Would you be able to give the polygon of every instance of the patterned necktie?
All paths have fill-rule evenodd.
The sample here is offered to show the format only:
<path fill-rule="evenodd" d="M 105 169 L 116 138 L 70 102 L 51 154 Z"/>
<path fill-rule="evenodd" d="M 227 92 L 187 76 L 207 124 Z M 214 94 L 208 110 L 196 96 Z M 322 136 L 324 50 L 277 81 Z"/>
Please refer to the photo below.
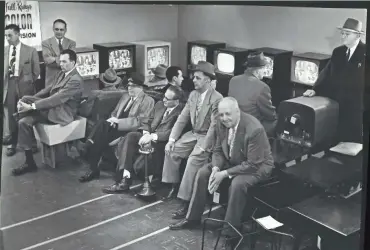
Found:
<path fill-rule="evenodd" d="M 167 117 L 169 115 L 170 111 L 168 108 L 164 114 L 163 119 Z"/>
<path fill-rule="evenodd" d="M 9 75 L 10 77 L 14 76 L 15 72 L 15 68 L 16 54 L 16 48 L 17 47 L 13 46 L 13 51 L 11 57 L 11 59 L 9 65 Z"/>
<path fill-rule="evenodd" d="M 229 130 L 228 144 L 229 146 L 229 155 L 231 158 L 234 143 L 235 137 L 235 127 L 231 128 Z"/>
<path fill-rule="evenodd" d="M 130 109 L 133 103 L 133 99 L 132 96 L 128 104 L 124 110 L 124 112 L 125 112 Z"/>
<path fill-rule="evenodd" d="M 197 101 L 196 108 L 195 117 L 197 118 L 201 109 L 202 105 L 201 106 L 201 101 L 202 99 L 200 94 Z"/>
<path fill-rule="evenodd" d="M 59 45 L 60 54 L 63 50 L 62 43 L 61 44 L 61 39 L 58 39 L 59 42 L 58 47 Z"/>
<path fill-rule="evenodd" d="M 349 61 L 350 57 L 350 50 L 348 47 L 346 55 L 347 63 Z"/>

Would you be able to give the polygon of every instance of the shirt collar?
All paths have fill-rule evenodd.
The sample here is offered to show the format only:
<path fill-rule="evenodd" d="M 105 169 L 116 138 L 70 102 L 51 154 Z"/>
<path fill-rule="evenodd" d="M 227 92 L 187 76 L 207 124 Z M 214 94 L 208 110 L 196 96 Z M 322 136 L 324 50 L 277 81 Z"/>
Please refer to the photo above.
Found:
<path fill-rule="evenodd" d="M 174 110 L 178 105 L 177 103 L 177 105 L 171 108 L 167 108 L 166 111 L 172 112 L 172 110 Z"/>
<path fill-rule="evenodd" d="M 57 42 L 58 45 L 59 43 L 59 39 L 55 37 L 55 38 Z M 63 44 L 63 42 L 64 38 L 61 39 L 61 44 Z"/>
<path fill-rule="evenodd" d="M 358 39 L 355 43 L 353 47 L 351 48 L 347 48 L 350 50 L 350 54 L 352 54 L 356 49 L 360 41 L 360 39 Z"/>
<path fill-rule="evenodd" d="M 65 76 L 69 75 L 76 67 L 75 65 L 71 70 L 65 73 Z"/>
<path fill-rule="evenodd" d="M 206 90 L 206 91 L 201 94 L 201 98 L 204 99 L 209 89 Z"/>
<path fill-rule="evenodd" d="M 16 46 L 12 45 L 12 49 L 14 47 L 17 49 L 19 49 L 21 45 L 21 42 L 19 42 Z"/>

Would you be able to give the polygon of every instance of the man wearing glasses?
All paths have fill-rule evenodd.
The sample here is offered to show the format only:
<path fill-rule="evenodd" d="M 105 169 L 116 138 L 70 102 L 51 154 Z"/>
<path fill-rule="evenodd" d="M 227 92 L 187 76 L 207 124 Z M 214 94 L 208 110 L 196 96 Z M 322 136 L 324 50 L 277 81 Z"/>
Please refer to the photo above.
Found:
<path fill-rule="evenodd" d="M 118 161 L 115 178 L 115 183 L 107 188 L 103 188 L 103 192 L 108 193 L 121 193 L 129 190 L 132 183 L 132 177 L 135 175 L 142 177 L 144 176 L 144 155 L 138 155 L 139 148 L 146 148 L 153 147 L 154 151 L 152 154 L 151 163 L 148 175 L 154 174 L 152 181 L 161 181 L 162 170 L 164 159 L 164 150 L 170 134 L 171 130 L 175 123 L 183 108 L 183 104 L 180 102 L 183 92 L 180 87 L 171 85 L 165 92 L 163 100 L 156 103 L 154 110 L 148 120 L 144 121 L 142 127 L 137 131 L 128 133 L 126 136 L 121 138 L 118 145 L 117 150 Z"/>
<path fill-rule="evenodd" d="M 307 90 L 303 95 L 309 97 L 316 95 L 324 96 L 333 99 L 339 103 L 339 116 L 337 132 L 338 136 L 334 144 L 341 142 L 353 142 L 362 143 L 362 133 L 363 99 L 363 94 L 364 82 L 366 45 L 360 39 L 363 33 L 362 28 L 362 23 L 356 19 L 348 18 L 342 27 L 338 27 L 341 31 L 341 41 L 343 45 L 334 49 L 331 59 L 326 66 L 321 72 L 315 84 L 313 89 Z"/>
<path fill-rule="evenodd" d="M 134 78 L 128 78 L 128 91 L 124 92 L 116 107 L 111 114 L 110 118 L 106 120 L 101 120 L 96 123 L 86 141 L 85 149 L 86 153 L 85 155 L 89 166 L 89 170 L 83 176 L 79 178 L 79 182 L 87 182 L 100 177 L 100 171 L 98 167 L 98 164 L 104 150 L 108 149 L 110 143 L 132 131 L 137 131 L 150 116 L 155 104 L 154 100 L 143 92 L 144 82 Z"/>
<path fill-rule="evenodd" d="M 53 83 L 53 80 L 57 74 L 61 71 L 60 62 L 59 60 L 60 52 L 67 49 L 75 50 L 76 46 L 76 42 L 70 39 L 65 37 L 67 29 L 67 25 L 65 21 L 61 19 L 56 19 L 53 24 L 54 37 L 47 39 L 42 42 L 42 52 L 45 65 L 45 87 L 46 87 Z"/>

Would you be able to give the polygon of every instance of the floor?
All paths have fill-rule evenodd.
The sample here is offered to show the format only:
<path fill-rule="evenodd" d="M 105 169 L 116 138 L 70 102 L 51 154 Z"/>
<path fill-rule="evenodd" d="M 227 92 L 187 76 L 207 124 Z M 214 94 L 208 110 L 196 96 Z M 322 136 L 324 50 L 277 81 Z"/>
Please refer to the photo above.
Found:
<path fill-rule="evenodd" d="M 38 172 L 16 177 L 11 176 L 11 169 L 20 165 L 24 160 L 23 154 L 19 153 L 10 158 L 5 156 L 5 147 L 3 147 L 2 163 L 1 224 L 3 232 L 3 250 L 88 250 L 149 249 L 153 250 L 166 249 L 176 250 L 185 249 L 201 249 L 202 232 L 201 228 L 192 230 L 172 231 L 168 230 L 168 226 L 172 221 L 170 217 L 172 212 L 178 208 L 179 204 L 178 199 L 167 202 L 160 201 L 160 197 L 169 192 L 165 187 L 157 190 L 157 199 L 149 202 L 140 200 L 133 194 L 141 187 L 135 184 L 129 194 L 109 195 L 102 193 L 101 188 L 112 183 L 112 174 L 104 171 L 100 179 L 86 184 L 79 183 L 78 178 L 85 170 L 80 163 L 76 162 L 61 166 L 56 169 L 41 167 Z M 216 237 L 216 232 L 210 229 L 206 231 L 205 249 L 213 249 Z M 256 246 L 256 250 L 270 249 L 263 237 Z M 223 209 L 215 206 L 211 217 L 222 218 Z M 280 250 L 289 250 L 291 244 L 286 241 Z M 35 156 L 36 162 L 41 162 L 41 156 L 39 152 Z M 240 249 L 248 249 L 246 245 Z"/>

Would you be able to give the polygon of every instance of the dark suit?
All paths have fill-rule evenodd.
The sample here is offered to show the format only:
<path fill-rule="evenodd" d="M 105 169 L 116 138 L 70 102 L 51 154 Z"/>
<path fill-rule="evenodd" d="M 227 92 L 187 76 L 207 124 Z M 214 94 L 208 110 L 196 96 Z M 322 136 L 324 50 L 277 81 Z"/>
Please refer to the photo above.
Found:
<path fill-rule="evenodd" d="M 54 79 L 61 70 L 60 65 L 56 63 L 55 57 L 57 59 L 60 55 L 60 51 L 57 39 L 54 37 L 52 37 L 43 41 L 42 42 L 42 53 L 46 68 L 45 69 L 45 85 L 46 87 L 52 84 L 52 83 Z M 63 39 L 62 45 L 63 49 L 70 49 L 74 50 L 76 47 L 76 42 L 72 40 L 65 37 Z"/>
<path fill-rule="evenodd" d="M 35 86 L 34 84 L 40 74 L 39 59 L 36 49 L 21 43 L 20 44 L 19 61 L 15 63 L 18 64 L 18 76 L 10 77 L 9 72 L 9 57 L 12 53 L 12 50 L 10 53 L 10 46 L 5 47 L 4 52 L 4 70 L 3 93 L 3 102 L 7 109 L 8 113 L 8 127 L 12 135 L 13 133 L 13 145 L 16 146 L 17 130 L 18 126 L 13 116 L 13 114 L 17 112 L 17 103 L 23 96 L 28 95 L 33 95 L 35 92 Z"/>
<path fill-rule="evenodd" d="M 264 127 L 266 131 L 269 136 L 274 136 L 274 132 L 277 122 L 277 116 L 275 108 L 272 104 L 271 99 L 271 91 L 269 86 L 265 83 L 246 71 L 244 74 L 233 77 L 230 81 L 229 87 L 229 91 L 228 96 L 234 97 L 238 102 L 239 106 L 242 111 L 255 117 L 259 120 Z"/>
<path fill-rule="evenodd" d="M 208 191 L 208 182 L 213 166 L 219 167 L 221 171 L 225 169 L 232 178 L 231 185 L 229 189 L 229 200 L 225 220 L 229 222 L 236 227 L 240 226 L 241 221 L 244 208 L 246 204 L 246 197 L 249 188 L 270 175 L 273 168 L 273 159 L 269 142 L 265 130 L 259 121 L 254 117 L 248 114 L 241 112 L 239 124 L 236 133 L 233 150 L 229 158 L 228 129 L 218 121 L 216 133 L 217 138 L 212 158 L 212 164 L 206 165 L 199 170 L 196 176 L 190 204 L 186 218 L 192 220 L 200 220 L 206 203 Z"/>
<path fill-rule="evenodd" d="M 320 73 L 319 77 L 315 84 L 314 90 L 317 92 L 316 95 L 329 97 L 339 103 L 339 107 L 338 134 L 336 143 L 342 141 L 362 142 L 362 119 L 364 107 L 363 106 L 363 97 L 365 70 L 365 61 L 366 45 L 360 41 L 349 61 L 347 61 L 346 56 L 347 46 L 341 46 L 334 49 L 331 59 L 326 66 Z"/>
<path fill-rule="evenodd" d="M 68 75 L 64 77 L 64 73 L 60 72 L 55 80 L 53 84 L 42 90 L 33 96 L 25 96 L 21 99 L 27 103 L 34 103 L 37 111 L 32 111 L 23 115 L 24 117 L 20 119 L 18 123 L 19 127 L 19 134 L 18 138 L 20 147 L 26 150 L 30 149 L 30 137 L 32 133 L 32 126 L 38 122 L 49 122 L 59 124 L 63 126 L 68 124 L 74 120 L 77 115 L 77 110 L 82 97 L 83 87 L 83 80 L 77 70 L 73 69 Z"/>
<path fill-rule="evenodd" d="M 164 114 L 167 109 L 162 101 L 157 102 L 151 115 L 147 122 L 144 122 L 141 128 L 143 131 L 147 131 L 156 134 L 158 138 L 156 142 L 151 142 L 155 150 L 152 155 L 151 166 L 149 170 L 150 171 L 149 175 L 154 174 L 160 175 L 164 159 L 164 149 L 169 137 L 172 128 L 181 112 L 184 105 L 180 104 L 176 107 L 163 119 Z M 142 132 L 130 132 L 124 137 L 122 137 L 118 145 L 117 150 L 118 160 L 116 181 L 120 182 L 122 178 L 122 173 L 124 169 L 128 170 L 130 173 L 143 174 L 144 164 L 144 156 L 135 157 L 138 153 L 139 147 L 138 143 L 143 134 Z"/>
<path fill-rule="evenodd" d="M 87 139 L 94 142 L 88 150 L 87 157 L 91 170 L 96 171 L 98 167 L 97 165 L 103 152 L 108 146 L 110 142 L 122 136 L 125 136 L 128 132 L 135 131 L 141 127 L 144 120 L 148 118 L 154 107 L 154 100 L 141 91 L 131 106 L 125 111 L 126 108 L 130 101 L 130 97 L 127 92 L 124 92 L 116 107 L 110 116 L 118 118 L 118 126 L 115 128 L 110 125 L 110 123 L 105 120 L 98 121 L 96 125 L 95 125 Z"/>

